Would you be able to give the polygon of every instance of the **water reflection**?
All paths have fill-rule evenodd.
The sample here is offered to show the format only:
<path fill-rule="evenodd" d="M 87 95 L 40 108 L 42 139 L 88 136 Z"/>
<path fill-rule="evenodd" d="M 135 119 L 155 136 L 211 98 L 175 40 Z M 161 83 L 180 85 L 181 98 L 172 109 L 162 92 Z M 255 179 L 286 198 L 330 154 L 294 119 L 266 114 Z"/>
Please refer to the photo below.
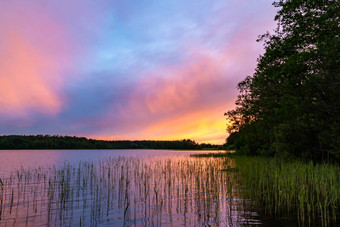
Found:
<path fill-rule="evenodd" d="M 124 149 L 122 150 L 0 150 L 0 178 L 7 176 L 14 170 L 20 170 L 21 168 L 30 169 L 34 169 L 40 166 L 54 165 L 58 167 L 62 166 L 66 162 L 76 165 L 81 161 L 86 162 L 96 162 L 103 159 L 111 157 L 119 157 L 119 156 L 140 158 L 142 159 L 151 157 L 170 158 L 177 156 L 184 156 L 193 153 L 202 153 L 202 151 L 174 150 L 134 150 Z M 211 152 L 220 152 L 218 151 L 208 151 Z"/>
<path fill-rule="evenodd" d="M 61 167 L 50 166 L 45 168 L 38 168 L 33 170 L 21 169 L 11 173 L 9 177 L 2 179 L 0 207 L 0 226 L 27 224 L 31 226 L 47 225 L 52 226 L 64 226 L 75 225 L 94 226 L 106 224 L 116 226 L 158 226 L 162 225 L 167 226 L 237 226 L 247 224 L 260 224 L 257 214 L 250 211 L 248 202 L 240 197 L 238 181 L 238 173 L 233 171 L 220 171 L 231 168 L 235 165 L 231 159 L 195 158 L 181 156 L 170 158 L 151 158 L 145 159 L 129 157 L 108 158 L 99 162 L 81 162 L 77 164 L 65 164 Z"/>

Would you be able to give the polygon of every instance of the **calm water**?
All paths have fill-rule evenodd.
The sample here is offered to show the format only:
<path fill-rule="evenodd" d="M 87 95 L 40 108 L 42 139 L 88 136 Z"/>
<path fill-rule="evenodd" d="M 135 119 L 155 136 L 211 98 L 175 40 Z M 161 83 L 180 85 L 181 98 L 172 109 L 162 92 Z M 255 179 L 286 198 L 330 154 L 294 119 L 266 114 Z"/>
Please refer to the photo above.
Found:
<path fill-rule="evenodd" d="M 72 164 L 78 164 L 80 161 L 95 162 L 112 157 L 126 157 L 143 158 L 141 159 L 158 157 L 162 159 L 165 159 L 178 156 L 180 157 L 184 157 L 194 153 L 201 153 L 205 151 L 192 151 L 170 150 L 131 150 L 123 149 L 121 150 L 0 150 L 0 177 L 6 176 L 11 172 L 22 168 L 29 169 L 34 169 L 40 167 L 45 167 L 49 165 L 61 166 L 66 162 Z M 219 152 L 217 151 L 208 151 L 211 152 Z"/>
<path fill-rule="evenodd" d="M 238 226 L 253 224 L 261 224 L 259 216 L 256 212 L 251 211 L 249 201 L 242 199 L 238 182 L 238 173 L 223 170 L 234 167 L 233 160 L 225 158 L 193 158 L 188 155 L 201 151 L 146 150 L 41 150 L 31 151 L 19 150 L 21 151 L 0 151 L 0 215 L 0 226 L 108 226 Z"/>

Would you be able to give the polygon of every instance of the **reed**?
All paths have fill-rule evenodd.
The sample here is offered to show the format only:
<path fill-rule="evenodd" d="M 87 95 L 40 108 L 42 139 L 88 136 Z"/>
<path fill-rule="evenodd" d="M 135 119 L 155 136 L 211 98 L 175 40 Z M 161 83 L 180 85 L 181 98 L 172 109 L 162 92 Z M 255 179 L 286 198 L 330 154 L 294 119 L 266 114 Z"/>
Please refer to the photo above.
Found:
<path fill-rule="evenodd" d="M 250 199 L 255 203 L 257 207 L 262 207 L 266 213 L 271 214 L 283 214 L 281 213 L 295 214 L 301 223 L 317 223 L 324 226 L 336 223 L 338 208 L 340 201 L 340 168 L 338 165 L 326 164 L 315 164 L 311 162 L 306 163 L 298 160 L 292 161 L 285 161 L 281 159 L 257 157 L 234 156 L 234 159 L 241 175 L 240 182 L 244 187 L 244 196 Z"/>

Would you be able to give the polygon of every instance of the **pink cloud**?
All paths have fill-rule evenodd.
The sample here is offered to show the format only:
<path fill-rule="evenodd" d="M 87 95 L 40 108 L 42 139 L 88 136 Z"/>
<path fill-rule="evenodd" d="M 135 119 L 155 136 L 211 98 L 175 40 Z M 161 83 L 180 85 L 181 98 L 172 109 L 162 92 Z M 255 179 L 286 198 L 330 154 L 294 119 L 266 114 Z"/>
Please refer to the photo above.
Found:
<path fill-rule="evenodd" d="M 207 56 L 199 56 L 194 62 L 190 62 L 183 65 L 173 67 L 173 66 L 158 69 L 157 73 L 147 76 L 136 85 L 135 91 L 131 94 L 129 102 L 132 109 L 142 109 L 149 114 L 160 114 L 176 112 L 180 109 L 187 109 L 187 108 L 197 104 L 196 102 L 201 96 L 201 94 L 209 90 L 214 89 L 214 85 L 219 81 L 218 77 L 222 77 L 221 72 L 223 65 L 219 65 L 216 60 Z"/>
<path fill-rule="evenodd" d="M 59 91 L 63 85 L 64 79 L 60 74 L 63 66 L 68 59 L 64 57 L 71 53 L 69 42 L 61 25 L 50 17 L 43 4 L 39 5 L 29 4 L 23 4 L 13 1 L 13 2 L 1 3 L 0 16 L 0 85 L 0 114 L 15 116 L 15 115 L 22 116 L 28 115 L 32 112 L 47 114 L 55 114 L 59 112 L 63 105 L 63 98 Z"/>

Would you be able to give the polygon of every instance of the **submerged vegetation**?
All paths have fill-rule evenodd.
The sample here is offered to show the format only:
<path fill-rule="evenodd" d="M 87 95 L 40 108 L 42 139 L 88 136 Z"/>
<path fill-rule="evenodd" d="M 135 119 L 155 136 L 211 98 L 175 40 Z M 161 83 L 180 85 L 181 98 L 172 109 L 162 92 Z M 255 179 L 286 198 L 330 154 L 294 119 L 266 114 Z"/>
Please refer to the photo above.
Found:
<path fill-rule="evenodd" d="M 222 146 L 203 143 L 204 144 L 199 144 L 194 141 L 189 139 L 169 141 L 139 140 L 141 141 L 121 140 L 114 140 L 110 141 L 106 140 L 100 140 L 88 139 L 84 137 L 66 136 L 62 136 L 54 135 L 56 136 L 46 135 L 29 135 L 25 136 L 17 135 L 9 135 L 5 136 L 0 136 L 0 149 L 183 149 L 188 149 L 192 150 L 201 149 L 220 149 Z"/>

